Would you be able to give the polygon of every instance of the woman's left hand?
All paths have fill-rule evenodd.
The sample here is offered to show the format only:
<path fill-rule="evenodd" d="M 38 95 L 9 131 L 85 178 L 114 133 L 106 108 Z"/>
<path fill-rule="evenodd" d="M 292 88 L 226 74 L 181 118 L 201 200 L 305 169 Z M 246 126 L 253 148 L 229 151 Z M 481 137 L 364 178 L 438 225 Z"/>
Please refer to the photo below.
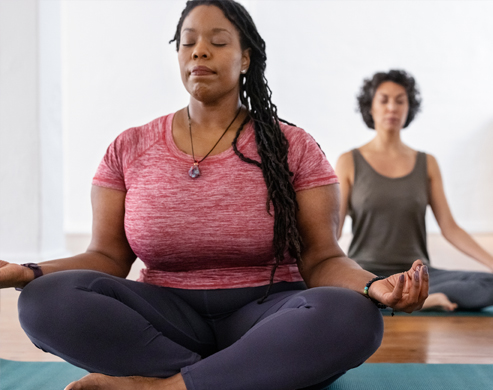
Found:
<path fill-rule="evenodd" d="M 420 260 L 416 260 L 410 269 L 404 273 L 391 275 L 390 277 L 374 282 L 370 287 L 368 292 L 370 297 L 398 311 L 403 311 L 409 313 L 421 309 L 425 300 L 428 296 L 429 281 L 428 268 Z"/>

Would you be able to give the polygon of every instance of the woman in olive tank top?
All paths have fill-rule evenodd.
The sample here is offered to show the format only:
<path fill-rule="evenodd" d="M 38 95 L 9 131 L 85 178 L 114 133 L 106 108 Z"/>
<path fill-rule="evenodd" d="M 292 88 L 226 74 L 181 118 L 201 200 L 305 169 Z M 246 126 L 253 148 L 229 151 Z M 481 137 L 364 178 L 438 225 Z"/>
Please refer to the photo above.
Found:
<path fill-rule="evenodd" d="M 425 219 L 426 207 L 430 205 L 444 237 L 458 249 L 493 270 L 493 256 L 484 250 L 470 235 L 457 225 L 450 211 L 444 191 L 439 167 L 433 156 L 414 150 L 401 141 L 400 132 L 412 122 L 420 107 L 421 99 L 414 78 L 404 71 L 392 70 L 386 73 L 376 73 L 371 79 L 365 80 L 358 99 L 359 108 L 368 127 L 375 130 L 376 135 L 370 142 L 340 156 L 336 166 L 336 171 L 339 177 L 342 197 L 339 236 L 340 237 L 346 214 L 351 215 L 353 236 L 348 253 L 349 257 L 355 260 L 364 268 L 378 275 L 388 275 L 406 271 L 415 259 L 420 259 L 430 268 L 430 294 L 422 309 L 457 310 L 477 310 L 493 304 L 493 274 L 485 272 L 448 271 L 431 267 L 427 249 Z"/>

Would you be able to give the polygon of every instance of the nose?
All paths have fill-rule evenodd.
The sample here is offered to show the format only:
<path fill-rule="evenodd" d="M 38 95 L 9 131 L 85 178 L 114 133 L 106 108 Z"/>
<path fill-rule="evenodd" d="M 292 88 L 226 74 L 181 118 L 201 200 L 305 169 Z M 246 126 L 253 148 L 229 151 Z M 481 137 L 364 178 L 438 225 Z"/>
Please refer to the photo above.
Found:
<path fill-rule="evenodd" d="M 194 59 L 203 58 L 209 58 L 210 56 L 210 52 L 208 46 L 204 40 L 200 39 L 199 39 L 194 47 L 194 49 L 192 55 Z"/>
<path fill-rule="evenodd" d="M 397 105 L 396 102 L 389 100 L 389 102 L 387 104 L 387 109 L 390 111 L 395 111 L 397 109 Z"/>

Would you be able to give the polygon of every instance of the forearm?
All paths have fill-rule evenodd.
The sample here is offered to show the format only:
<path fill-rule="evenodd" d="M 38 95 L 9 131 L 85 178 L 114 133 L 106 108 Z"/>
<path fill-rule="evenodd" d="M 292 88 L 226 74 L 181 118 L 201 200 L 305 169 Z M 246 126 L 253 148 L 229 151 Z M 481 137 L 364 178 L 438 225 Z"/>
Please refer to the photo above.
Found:
<path fill-rule="evenodd" d="M 459 250 L 465 254 L 473 258 L 493 270 L 493 256 L 489 253 L 483 248 L 465 231 L 461 228 L 456 225 L 454 227 L 447 229 L 442 230 L 443 236 L 453 245 Z"/>
<path fill-rule="evenodd" d="M 87 252 L 71 257 L 41 262 L 39 264 L 44 275 L 60 271 L 82 269 L 97 271 L 124 278 L 128 275 L 132 261 L 118 261 L 102 253 L 93 251 L 87 251 Z M 32 272 L 26 272 L 26 284 L 33 280 L 34 276 Z"/>
<path fill-rule="evenodd" d="M 302 271 L 302 274 L 308 287 L 330 286 L 347 288 L 362 293 L 365 286 L 368 281 L 375 277 L 375 275 L 363 269 L 354 261 L 344 256 L 339 256 L 321 262 L 311 269 Z"/>

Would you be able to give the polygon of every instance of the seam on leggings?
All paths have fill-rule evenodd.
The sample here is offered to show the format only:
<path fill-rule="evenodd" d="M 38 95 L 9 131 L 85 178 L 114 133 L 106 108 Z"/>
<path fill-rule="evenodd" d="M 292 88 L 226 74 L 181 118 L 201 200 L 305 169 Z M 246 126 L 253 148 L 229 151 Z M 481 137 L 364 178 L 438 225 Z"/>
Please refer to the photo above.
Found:
<path fill-rule="evenodd" d="M 284 309 L 281 311 L 270 315 L 266 318 L 262 319 L 262 320 L 255 323 L 241 338 L 246 337 L 258 327 L 260 327 L 274 319 L 278 317 L 291 312 L 291 311 L 298 310 L 301 308 L 299 307 L 297 308 L 292 308 Z M 305 307 L 300 307 L 303 308 Z"/>
<path fill-rule="evenodd" d="M 89 292 L 93 292 L 95 291 L 87 287 L 81 286 L 75 286 L 75 289 L 78 290 Z"/>
<path fill-rule="evenodd" d="M 195 383 L 194 385 L 193 379 L 190 374 L 190 371 L 189 366 L 187 366 L 182 368 L 181 368 L 180 372 L 185 383 L 187 390 L 195 390 L 196 388 Z"/>

